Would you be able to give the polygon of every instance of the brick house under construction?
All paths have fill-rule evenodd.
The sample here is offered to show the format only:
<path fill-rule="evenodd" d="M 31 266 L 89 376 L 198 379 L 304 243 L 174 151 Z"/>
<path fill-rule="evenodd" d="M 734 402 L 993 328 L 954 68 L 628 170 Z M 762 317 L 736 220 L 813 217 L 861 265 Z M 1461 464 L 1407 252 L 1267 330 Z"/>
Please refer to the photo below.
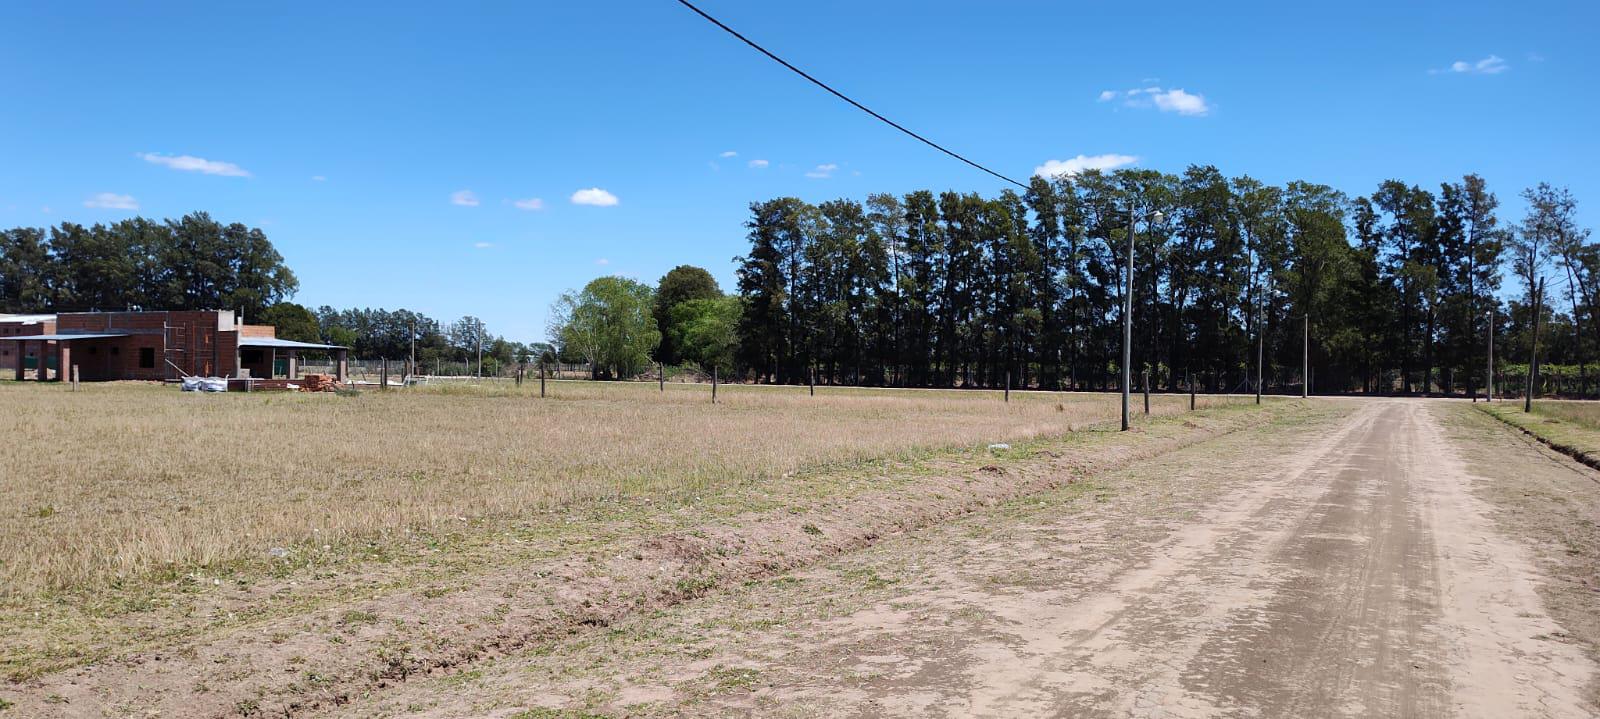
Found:
<path fill-rule="evenodd" d="M 38 380 L 70 378 L 70 368 L 76 365 L 82 381 L 135 380 L 172 380 L 187 376 L 269 379 L 297 379 L 300 352 L 333 355 L 338 380 L 345 380 L 348 366 L 346 347 L 276 339 L 274 326 L 238 324 L 234 311 L 198 311 L 108 312 L 63 313 L 54 316 L 53 328 L 41 324 L 42 331 L 26 334 L 0 334 L 0 347 L 19 357 L 53 358 L 55 362 L 39 361 Z M 20 362 L 14 369 L 16 380 L 25 378 Z M 54 365 L 54 374 L 45 365 Z"/>
<path fill-rule="evenodd" d="M 55 333 L 56 316 L 42 314 L 34 315 L 0 314 L 0 340 L 13 336 L 25 336 Z M 0 342 L 0 377 L 19 368 L 32 368 L 38 366 L 41 357 L 46 358 L 46 365 L 51 361 L 52 355 L 50 351 L 40 352 L 36 346 L 29 345 L 24 348 L 12 343 Z M 53 351 L 53 345 L 49 349 Z"/>

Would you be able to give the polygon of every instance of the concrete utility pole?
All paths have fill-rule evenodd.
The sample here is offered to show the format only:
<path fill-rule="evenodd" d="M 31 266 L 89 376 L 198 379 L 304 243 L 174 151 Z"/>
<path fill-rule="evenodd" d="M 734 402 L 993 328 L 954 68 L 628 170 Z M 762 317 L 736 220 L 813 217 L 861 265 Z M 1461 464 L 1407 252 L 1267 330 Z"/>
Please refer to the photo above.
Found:
<path fill-rule="evenodd" d="M 1538 354 L 1543 298 L 1544 278 L 1541 277 L 1538 286 L 1533 305 L 1533 331 L 1532 348 L 1526 382 L 1526 389 L 1524 401 L 1524 413 L 1531 413 L 1531 403 L 1536 383 L 1538 368 Z"/>
<path fill-rule="evenodd" d="M 1132 305 L 1132 296 L 1135 229 L 1135 211 L 1130 201 L 1124 293 L 1123 323 L 1124 327 L 1122 367 L 1121 420 L 1121 431 L 1129 430 L 1129 408 L 1131 379 Z"/>
<path fill-rule="evenodd" d="M 1304 316 L 1303 329 L 1303 377 L 1302 398 L 1308 398 L 1309 394 L 1309 389 L 1311 382 L 1309 364 L 1309 312 Z"/>
<path fill-rule="evenodd" d="M 1129 408 L 1132 376 L 1131 371 L 1133 265 L 1135 246 L 1137 214 L 1130 199 L 1124 295 L 1123 320 L 1124 327 L 1122 372 L 1121 431 L 1129 430 Z M 1164 218 L 1163 213 L 1157 211 L 1149 217 L 1155 222 L 1161 222 Z"/>
<path fill-rule="evenodd" d="M 416 322 L 414 318 L 410 321 L 410 355 L 409 372 L 416 372 Z"/>
<path fill-rule="evenodd" d="M 1256 364 L 1256 384 L 1255 388 L 1256 400 L 1256 404 L 1260 405 L 1262 401 L 1263 383 L 1264 333 L 1261 328 L 1260 323 L 1259 310 L 1257 314 L 1256 330 L 1258 341 Z"/>
<path fill-rule="evenodd" d="M 1494 389 L 1493 380 L 1493 373 L 1494 365 L 1493 354 L 1494 346 L 1495 312 L 1492 307 L 1486 312 L 1487 320 L 1488 344 L 1486 374 L 1486 402 L 1492 402 Z"/>
<path fill-rule="evenodd" d="M 478 378 L 482 378 L 482 334 L 481 327 L 476 339 L 477 362 L 476 375 Z"/>

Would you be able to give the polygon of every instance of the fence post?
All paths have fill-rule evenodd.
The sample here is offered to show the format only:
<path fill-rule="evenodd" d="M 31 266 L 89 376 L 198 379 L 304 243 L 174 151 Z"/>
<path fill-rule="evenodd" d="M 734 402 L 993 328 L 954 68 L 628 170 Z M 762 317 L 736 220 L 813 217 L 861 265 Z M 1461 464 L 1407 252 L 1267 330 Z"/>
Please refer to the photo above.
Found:
<path fill-rule="evenodd" d="M 664 362 L 658 362 L 658 387 L 660 392 L 664 393 Z"/>
<path fill-rule="evenodd" d="M 540 397 L 543 398 L 546 396 L 546 373 L 547 363 L 541 361 L 540 366 Z"/>
<path fill-rule="evenodd" d="M 71 366 L 71 383 L 72 391 L 76 392 L 78 390 L 79 380 L 79 367 L 76 363 Z"/>
<path fill-rule="evenodd" d="M 814 364 L 810 369 L 810 381 L 809 385 L 810 391 L 810 396 L 814 397 L 815 393 L 816 377 L 817 373 Z"/>
<path fill-rule="evenodd" d="M 387 391 L 389 388 L 389 383 L 388 379 L 389 375 L 389 364 L 386 357 L 381 359 L 380 374 L 380 391 Z"/>
<path fill-rule="evenodd" d="M 1143 373 L 1143 388 L 1144 410 L 1144 415 L 1149 415 L 1150 411 L 1150 372 L 1146 368 Z"/>
<path fill-rule="evenodd" d="M 714 405 L 717 401 L 718 375 L 717 369 L 714 365 L 713 369 L 712 398 L 712 402 Z"/>
<path fill-rule="evenodd" d="M 1192 372 L 1186 368 L 1186 383 L 1188 384 L 1190 392 L 1190 400 L 1189 407 L 1190 411 L 1194 411 L 1196 407 L 1196 393 L 1195 386 L 1192 379 Z"/>
<path fill-rule="evenodd" d="M 1005 386 L 1004 401 L 1009 404 L 1009 397 L 1011 386 L 1011 373 L 1008 369 L 1005 376 Z"/>

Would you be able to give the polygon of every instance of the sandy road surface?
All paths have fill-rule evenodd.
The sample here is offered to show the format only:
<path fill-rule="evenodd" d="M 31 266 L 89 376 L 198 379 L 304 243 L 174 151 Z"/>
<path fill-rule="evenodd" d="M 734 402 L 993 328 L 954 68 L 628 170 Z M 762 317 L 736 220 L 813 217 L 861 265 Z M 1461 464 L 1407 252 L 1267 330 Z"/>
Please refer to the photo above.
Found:
<path fill-rule="evenodd" d="M 1370 400 L 1340 403 L 1312 419 L 1223 438 L 1128 470 L 890 541 L 831 564 L 623 623 L 534 653 L 502 659 L 454 677 L 416 682 L 337 710 L 347 716 L 557 716 L 576 709 L 607 715 L 728 716 L 1595 717 L 1593 638 L 1576 637 L 1552 617 L 1540 595 L 1551 581 L 1526 538 L 1511 539 L 1496 523 L 1497 511 L 1475 487 L 1542 476 L 1580 493 L 1593 480 L 1537 448 L 1439 401 Z M 1489 441 L 1502 474 L 1490 476 L 1463 457 L 1484 453 Z M 1577 614 L 1600 604 L 1581 588 L 1575 596 Z"/>

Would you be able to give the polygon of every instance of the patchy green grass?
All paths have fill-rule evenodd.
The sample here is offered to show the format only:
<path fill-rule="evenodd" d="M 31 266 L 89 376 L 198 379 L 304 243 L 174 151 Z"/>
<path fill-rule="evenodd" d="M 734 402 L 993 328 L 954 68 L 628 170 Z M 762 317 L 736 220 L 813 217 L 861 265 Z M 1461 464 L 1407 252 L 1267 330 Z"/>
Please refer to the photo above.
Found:
<path fill-rule="evenodd" d="M 1523 412 L 1521 402 L 1481 403 L 1474 405 L 1480 410 L 1530 434 L 1551 447 L 1590 466 L 1600 468 L 1600 402 L 1583 401 L 1543 400 L 1533 402 L 1531 413 Z"/>

